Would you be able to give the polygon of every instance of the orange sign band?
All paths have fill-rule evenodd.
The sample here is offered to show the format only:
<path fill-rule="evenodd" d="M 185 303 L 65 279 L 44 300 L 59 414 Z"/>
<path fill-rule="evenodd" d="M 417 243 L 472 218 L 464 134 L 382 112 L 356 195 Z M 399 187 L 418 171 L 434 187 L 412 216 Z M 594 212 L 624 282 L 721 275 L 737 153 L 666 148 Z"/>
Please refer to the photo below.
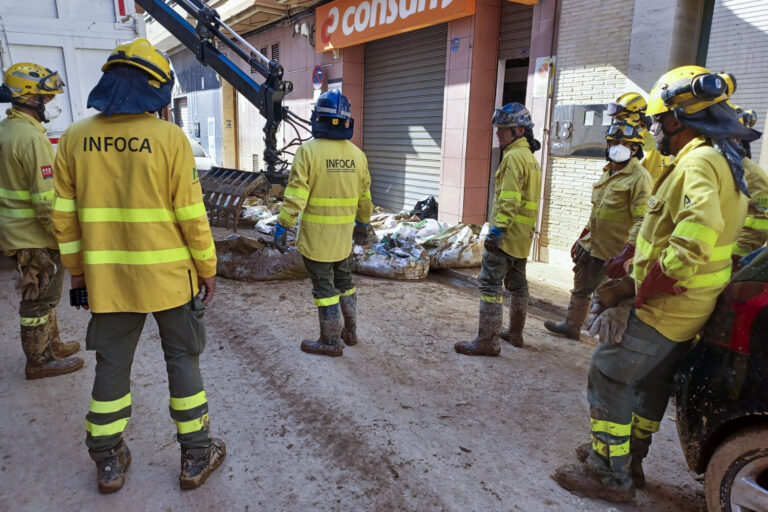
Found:
<path fill-rule="evenodd" d="M 468 16 L 475 13 L 476 0 L 337 0 L 317 8 L 315 26 L 319 28 L 316 32 L 315 49 L 321 52 L 351 46 Z"/>

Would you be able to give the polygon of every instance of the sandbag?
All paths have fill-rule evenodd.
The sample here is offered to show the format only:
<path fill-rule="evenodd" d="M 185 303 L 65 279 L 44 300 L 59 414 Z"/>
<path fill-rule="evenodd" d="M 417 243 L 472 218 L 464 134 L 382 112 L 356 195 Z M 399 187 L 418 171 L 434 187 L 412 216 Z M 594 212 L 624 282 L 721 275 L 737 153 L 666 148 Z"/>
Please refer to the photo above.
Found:
<path fill-rule="evenodd" d="M 353 253 L 355 265 L 355 272 L 366 275 L 385 278 L 407 280 L 421 279 L 427 277 L 429 270 L 429 256 L 425 248 L 414 242 L 386 235 L 381 242 L 377 243 L 366 249 L 360 246 L 355 246 Z"/>
<path fill-rule="evenodd" d="M 271 244 L 236 234 L 230 234 L 225 239 L 215 241 L 217 256 L 217 274 L 223 277 L 241 281 L 258 281 L 296 279 L 306 277 L 306 271 L 302 257 L 294 247 L 288 247 L 286 252 L 282 253 Z"/>
<path fill-rule="evenodd" d="M 481 235 L 482 227 L 477 225 L 458 224 L 435 235 L 415 240 L 426 248 L 429 254 L 430 266 L 433 270 L 449 268 L 463 268 L 480 266 L 482 261 L 483 239 Z"/>

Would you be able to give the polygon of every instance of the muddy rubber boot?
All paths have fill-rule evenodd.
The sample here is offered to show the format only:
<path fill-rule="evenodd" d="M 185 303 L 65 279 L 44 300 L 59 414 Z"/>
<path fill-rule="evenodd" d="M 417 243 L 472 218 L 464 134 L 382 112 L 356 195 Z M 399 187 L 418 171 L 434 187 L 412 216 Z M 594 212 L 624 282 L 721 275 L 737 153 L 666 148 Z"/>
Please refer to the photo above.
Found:
<path fill-rule="evenodd" d="M 528 299 L 526 298 L 512 296 L 510 305 L 509 328 L 502 331 L 499 337 L 516 347 L 523 347 L 524 343 L 523 334 L 527 313 Z"/>
<path fill-rule="evenodd" d="M 457 352 L 465 355 L 498 356 L 500 353 L 500 345 L 498 337 L 502 322 L 502 304 L 489 302 L 480 300 L 479 324 L 478 335 L 474 340 L 456 343 L 454 347 Z"/>
<path fill-rule="evenodd" d="M 575 450 L 577 458 L 580 462 L 585 463 L 593 449 L 591 442 L 587 442 L 578 446 Z"/>
<path fill-rule="evenodd" d="M 573 340 L 579 340 L 581 327 L 587 316 L 591 301 L 590 299 L 576 296 L 572 294 L 570 300 L 564 321 L 560 322 L 544 321 L 545 328 L 554 333 L 559 334 Z"/>
<path fill-rule="evenodd" d="M 341 312 L 343 317 L 344 323 L 341 333 L 341 337 L 346 345 L 351 346 L 355 345 L 359 342 L 356 332 L 356 293 L 346 296 L 340 296 L 340 302 Z"/>
<path fill-rule="evenodd" d="M 44 324 L 35 326 L 21 326 L 21 333 L 22 347 L 27 359 L 25 370 L 26 379 L 30 380 L 67 374 L 81 369 L 84 365 L 83 359 L 78 358 L 56 359 L 53 354 L 50 343 L 50 334 L 48 322 Z"/>
<path fill-rule="evenodd" d="M 51 309 L 48 322 L 50 324 L 51 334 L 51 346 L 53 354 L 57 359 L 63 359 L 71 356 L 80 351 L 81 347 L 80 343 L 76 342 L 69 342 L 65 343 L 61 341 L 58 328 L 55 309 Z"/>
<path fill-rule="evenodd" d="M 90 456 L 96 465 L 99 492 L 103 494 L 113 493 L 121 489 L 124 485 L 126 472 L 128 471 L 131 461 L 131 455 L 129 449 L 121 438 L 120 444 L 108 451 L 90 452 Z"/>
<path fill-rule="evenodd" d="M 341 317 L 339 304 L 328 306 L 319 306 L 318 310 L 320 326 L 320 337 L 317 341 L 307 340 L 301 341 L 301 350 L 307 353 L 338 357 L 343 355 L 343 346 L 340 339 L 341 325 L 340 323 Z"/>
<path fill-rule="evenodd" d="M 633 501 L 635 494 L 635 488 L 630 478 L 624 482 L 618 483 L 609 475 L 600 476 L 586 464 L 575 465 L 571 464 L 559 467 L 551 477 L 562 487 L 574 494 L 584 497 L 599 498 L 610 502 L 619 503 Z"/>
<path fill-rule="evenodd" d="M 181 489 L 193 489 L 201 486 L 205 482 L 212 472 L 216 470 L 221 464 L 226 456 L 226 445 L 223 440 L 217 438 L 213 438 L 210 447 L 203 449 L 186 449 L 182 448 L 181 459 L 181 472 L 179 481 Z"/>

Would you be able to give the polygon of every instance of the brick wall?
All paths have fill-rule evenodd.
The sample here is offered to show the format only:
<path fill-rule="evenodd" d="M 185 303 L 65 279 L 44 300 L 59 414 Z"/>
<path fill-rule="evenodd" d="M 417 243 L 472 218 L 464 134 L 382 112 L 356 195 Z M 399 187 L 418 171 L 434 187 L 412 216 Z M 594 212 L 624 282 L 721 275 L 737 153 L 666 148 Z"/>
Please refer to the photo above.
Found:
<path fill-rule="evenodd" d="M 634 0 L 562 0 L 557 51 L 555 104 L 582 104 L 611 102 L 631 86 L 626 76 L 629 59 Z M 549 162 L 545 192 L 544 213 L 541 231 L 542 260 L 565 263 L 569 261 L 567 252 L 585 225 L 589 215 L 592 185 L 602 171 L 605 161 L 593 158 L 552 157 Z"/>

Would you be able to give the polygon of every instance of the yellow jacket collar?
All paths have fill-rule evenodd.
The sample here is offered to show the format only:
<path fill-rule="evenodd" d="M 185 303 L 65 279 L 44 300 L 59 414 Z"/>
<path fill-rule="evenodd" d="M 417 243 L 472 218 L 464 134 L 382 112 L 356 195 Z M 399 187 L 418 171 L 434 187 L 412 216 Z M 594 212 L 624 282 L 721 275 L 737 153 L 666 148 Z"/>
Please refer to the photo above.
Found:
<path fill-rule="evenodd" d="M 697 148 L 708 143 L 707 139 L 702 136 L 698 136 L 693 139 L 686 144 L 679 152 L 674 158 L 670 164 L 673 165 L 681 159 L 687 154 Z"/>
<path fill-rule="evenodd" d="M 45 127 L 41 123 L 31 116 L 14 108 L 11 108 L 5 111 L 9 119 L 20 119 L 25 121 L 33 125 L 36 129 L 42 133 L 46 133 L 47 131 Z"/>
<path fill-rule="evenodd" d="M 503 153 L 505 154 L 515 148 L 526 147 L 524 148 L 531 149 L 527 139 L 524 137 L 519 137 L 505 148 Z"/>

